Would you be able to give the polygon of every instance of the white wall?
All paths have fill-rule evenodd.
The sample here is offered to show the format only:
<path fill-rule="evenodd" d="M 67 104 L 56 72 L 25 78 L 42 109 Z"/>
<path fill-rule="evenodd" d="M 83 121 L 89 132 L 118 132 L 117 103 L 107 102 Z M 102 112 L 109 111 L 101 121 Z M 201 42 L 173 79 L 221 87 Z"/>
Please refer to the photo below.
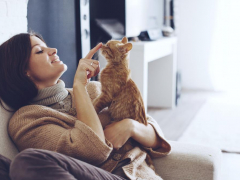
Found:
<path fill-rule="evenodd" d="M 163 24 L 163 14 L 164 16 L 163 7 L 163 0 L 128 0 L 126 1 L 127 11 L 126 13 L 127 17 L 126 21 L 127 25 L 127 29 L 126 30 L 127 36 L 132 37 L 137 36 L 140 34 L 140 30 L 144 31 L 149 29 L 158 28 L 162 28 Z"/>
<path fill-rule="evenodd" d="M 178 69 L 180 69 L 182 74 L 182 87 L 189 89 L 205 89 L 212 90 L 214 89 L 210 73 L 210 69 L 209 60 L 211 55 L 211 51 L 213 42 L 213 37 L 215 29 L 215 23 L 217 4 L 217 0 L 182 0 L 178 2 L 178 28 L 177 32 L 178 38 Z"/>
<path fill-rule="evenodd" d="M 26 32 L 27 32 L 27 6 L 28 0 L 0 0 L 0 44 L 1 44 L 14 35 L 19 33 Z"/>

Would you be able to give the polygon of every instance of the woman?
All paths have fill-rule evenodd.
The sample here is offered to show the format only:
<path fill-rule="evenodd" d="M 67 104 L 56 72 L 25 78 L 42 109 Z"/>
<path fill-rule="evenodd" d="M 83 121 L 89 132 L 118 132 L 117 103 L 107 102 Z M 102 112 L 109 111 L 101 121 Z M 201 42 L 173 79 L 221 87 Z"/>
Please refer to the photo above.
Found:
<path fill-rule="evenodd" d="M 99 95 L 100 89 L 100 84 L 96 82 L 92 82 L 88 83 L 88 79 L 99 74 L 99 62 L 90 58 L 102 47 L 101 43 L 91 50 L 87 56 L 80 61 L 74 77 L 73 89 L 66 89 L 63 81 L 59 79 L 63 73 L 67 70 L 67 66 L 60 60 L 57 54 L 57 49 L 48 47 L 42 38 L 38 35 L 31 33 L 26 33 L 14 36 L 0 46 L 0 96 L 3 101 L 11 107 L 17 110 L 9 122 L 9 134 L 15 144 L 20 151 L 30 148 L 44 149 L 61 153 L 73 157 L 73 158 L 68 157 L 76 163 L 83 161 L 110 171 L 118 175 L 127 179 L 144 178 L 145 174 L 155 177 L 144 161 L 145 154 L 138 147 L 126 154 L 118 154 L 116 150 L 120 148 L 130 137 L 139 142 L 152 156 L 159 157 L 166 155 L 170 152 L 170 146 L 161 136 L 161 132 L 156 122 L 150 117 L 147 126 L 143 125 L 132 119 L 127 119 L 105 126 L 109 121 L 107 110 L 97 115 L 91 101 Z M 118 161 L 119 165 L 116 167 L 111 166 L 113 161 Z M 21 168 L 18 161 L 14 167 Z M 21 154 L 15 159 L 24 159 Z M 40 150 L 41 154 L 50 152 Z M 25 151 L 23 157 L 27 156 Z M 142 168 L 142 172 L 138 170 Z"/>

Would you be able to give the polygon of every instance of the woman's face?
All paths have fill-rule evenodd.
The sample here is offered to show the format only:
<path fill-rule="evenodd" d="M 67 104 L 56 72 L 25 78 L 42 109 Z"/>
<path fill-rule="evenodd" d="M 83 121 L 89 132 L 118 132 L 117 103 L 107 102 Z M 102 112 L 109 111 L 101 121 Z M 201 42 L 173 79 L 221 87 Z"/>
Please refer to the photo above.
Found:
<path fill-rule="evenodd" d="M 42 40 L 35 36 L 30 36 L 31 44 L 32 47 L 28 70 L 27 69 L 27 74 L 33 81 L 37 86 L 39 90 L 40 89 L 51 86 L 57 83 L 58 80 L 61 76 L 67 69 L 67 66 L 61 61 L 60 60 L 57 54 L 57 49 L 47 47 L 46 45 Z"/>

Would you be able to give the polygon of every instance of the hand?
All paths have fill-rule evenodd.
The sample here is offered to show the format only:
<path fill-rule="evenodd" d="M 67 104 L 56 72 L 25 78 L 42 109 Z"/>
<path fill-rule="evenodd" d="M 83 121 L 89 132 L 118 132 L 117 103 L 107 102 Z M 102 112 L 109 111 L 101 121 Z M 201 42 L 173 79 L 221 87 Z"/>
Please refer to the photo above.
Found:
<path fill-rule="evenodd" d="M 106 126 L 104 130 L 104 134 L 106 139 L 112 143 L 114 149 L 120 149 L 132 135 L 133 131 L 133 121 L 135 120 L 129 119 L 124 119 L 118 122 L 111 123 L 111 124 Z"/>
<path fill-rule="evenodd" d="M 92 49 L 90 51 L 85 58 L 81 59 L 79 62 L 77 70 L 75 74 L 74 80 L 74 84 L 79 83 L 85 86 L 87 83 L 89 78 L 90 78 L 97 75 L 98 74 L 100 70 L 99 61 L 91 59 L 96 52 L 102 47 L 102 43 L 100 43 Z"/>

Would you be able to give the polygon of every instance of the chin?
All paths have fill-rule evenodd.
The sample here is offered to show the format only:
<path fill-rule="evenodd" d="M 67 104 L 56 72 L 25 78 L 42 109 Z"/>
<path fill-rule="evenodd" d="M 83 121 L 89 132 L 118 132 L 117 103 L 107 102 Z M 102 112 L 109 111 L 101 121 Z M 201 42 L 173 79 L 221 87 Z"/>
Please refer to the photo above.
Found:
<path fill-rule="evenodd" d="M 67 71 L 68 68 L 66 64 L 63 64 L 64 68 L 63 66 L 63 72 L 64 70 L 63 74 L 66 70 Z"/>
<path fill-rule="evenodd" d="M 66 64 L 63 64 L 62 68 L 60 72 L 61 76 L 60 74 L 61 77 L 63 73 L 66 72 L 68 68 Z"/>
<path fill-rule="evenodd" d="M 54 77 L 58 79 L 64 74 L 65 71 L 66 73 L 67 69 L 67 65 L 66 64 L 62 64 L 60 69 L 60 67 L 59 66 L 57 72 L 54 73 L 53 76 Z"/>

